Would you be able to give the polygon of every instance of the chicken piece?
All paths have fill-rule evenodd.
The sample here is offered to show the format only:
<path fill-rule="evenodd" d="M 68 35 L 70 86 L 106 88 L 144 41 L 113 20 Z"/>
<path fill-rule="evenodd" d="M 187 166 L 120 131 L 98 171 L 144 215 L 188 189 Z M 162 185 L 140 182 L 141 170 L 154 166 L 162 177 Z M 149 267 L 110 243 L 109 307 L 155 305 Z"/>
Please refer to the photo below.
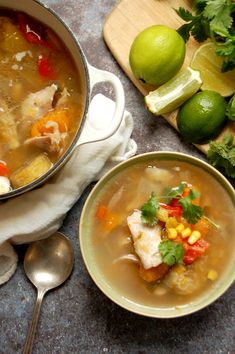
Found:
<path fill-rule="evenodd" d="M 37 92 L 29 94 L 29 96 L 24 100 L 22 104 L 21 111 L 23 119 L 32 122 L 32 123 L 43 116 L 47 113 L 52 109 L 52 104 L 54 97 L 55 93 L 57 90 L 57 85 L 53 84 L 52 85 L 45 88 Z"/>
<path fill-rule="evenodd" d="M 162 259 L 158 248 L 161 241 L 161 228 L 157 225 L 153 227 L 149 227 L 142 224 L 141 219 L 141 210 L 135 210 L 131 215 L 127 217 L 127 223 L 130 230 L 131 234 L 134 244 L 135 251 L 139 257 L 144 268 L 147 269 L 157 266 L 162 263 Z"/>
<path fill-rule="evenodd" d="M 70 95 L 66 87 L 65 87 L 61 93 L 61 94 L 56 104 L 56 108 L 62 108 L 66 106 L 68 102 L 68 98 Z"/>
<path fill-rule="evenodd" d="M 44 174 L 50 169 L 53 164 L 45 154 L 42 154 L 37 156 L 22 167 L 14 172 L 11 176 L 10 174 L 10 180 L 14 188 L 18 188 L 23 186 L 32 182 Z"/>
<path fill-rule="evenodd" d="M 24 144 L 30 146 L 35 146 L 41 149 L 50 153 L 54 153 L 59 152 L 60 148 L 58 145 L 59 144 L 53 144 L 52 139 L 51 137 L 47 136 L 40 136 L 42 137 L 37 137 L 31 138 L 26 140 Z"/>
<path fill-rule="evenodd" d="M 26 140 L 24 144 L 27 145 L 32 145 L 42 149 L 50 153 L 59 153 L 63 151 L 64 145 L 65 140 L 68 135 L 65 131 L 65 133 L 62 133 L 59 131 L 58 122 L 49 121 L 45 124 L 46 128 L 52 128 L 54 132 L 50 133 L 48 132 L 41 136 L 37 136 Z"/>
<path fill-rule="evenodd" d="M 12 189 L 10 184 L 10 180 L 6 177 L 4 176 L 0 176 L 0 194 L 3 194 L 8 192 Z"/>
<path fill-rule="evenodd" d="M 159 183 L 169 183 L 169 181 L 173 178 L 173 174 L 167 170 L 162 168 L 160 168 L 153 166 L 155 167 L 148 167 L 145 169 L 145 173 L 151 181 Z"/>
<path fill-rule="evenodd" d="M 12 114 L 7 105 L 4 101 L 0 101 L 0 131 L 1 151 L 2 149 L 5 153 L 5 150 L 11 149 L 9 150 L 15 149 L 20 145 L 17 131 L 17 127 L 14 115 Z"/>

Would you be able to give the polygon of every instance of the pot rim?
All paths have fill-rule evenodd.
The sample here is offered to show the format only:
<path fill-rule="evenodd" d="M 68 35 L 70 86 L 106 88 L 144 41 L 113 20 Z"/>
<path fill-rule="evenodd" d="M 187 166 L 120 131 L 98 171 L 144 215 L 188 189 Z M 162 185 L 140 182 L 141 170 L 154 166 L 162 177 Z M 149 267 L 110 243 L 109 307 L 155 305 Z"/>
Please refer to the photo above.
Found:
<path fill-rule="evenodd" d="M 43 184 L 47 180 L 55 174 L 67 161 L 71 155 L 74 149 L 83 129 L 87 115 L 89 106 L 90 98 L 91 83 L 90 79 L 89 70 L 89 65 L 85 55 L 81 47 L 78 39 L 76 38 L 68 24 L 52 9 L 48 7 L 48 5 L 42 3 L 38 0 L 31 0 L 41 7 L 44 10 L 52 14 L 63 26 L 67 30 L 77 49 L 81 59 L 83 65 L 85 81 L 86 85 L 84 95 L 84 111 L 80 121 L 80 124 L 74 137 L 73 138 L 72 142 L 68 147 L 64 153 L 53 165 L 48 171 L 41 176 L 35 180 L 24 186 L 14 189 L 9 192 L 0 195 L 0 200 L 8 199 L 19 195 L 29 191 Z M 0 8 L 3 7 L 7 9 L 13 9 L 9 3 L 9 6 L 0 6 Z M 55 32 L 67 49 L 70 52 L 66 45 L 59 35 L 53 30 Z M 23 12 L 27 13 L 27 8 Z M 33 18 L 35 16 L 28 15 Z M 44 26 L 50 27 L 48 24 Z M 36 21 L 38 19 L 35 17 Z M 41 20 L 40 22 L 44 24 Z"/>
<path fill-rule="evenodd" d="M 186 316 L 196 312 L 210 305 L 225 293 L 235 280 L 235 269 L 231 267 L 227 271 L 226 276 L 223 280 L 221 279 L 218 290 L 198 298 L 190 304 L 182 305 L 176 307 L 160 308 L 148 306 L 141 304 L 123 296 L 120 290 L 113 290 L 111 282 L 107 282 L 101 271 L 96 271 L 96 267 L 93 259 L 92 265 L 89 260 L 90 256 L 87 250 L 88 246 L 84 244 L 89 237 L 89 232 L 81 230 L 89 224 L 85 219 L 88 210 L 90 210 L 90 206 L 106 183 L 110 182 L 114 176 L 126 168 L 135 165 L 135 160 L 138 164 L 147 160 L 148 162 L 160 160 L 172 160 L 186 162 L 202 169 L 212 176 L 224 188 L 225 192 L 229 195 L 235 208 L 235 192 L 231 184 L 221 173 L 208 163 L 198 158 L 185 153 L 169 151 L 158 151 L 139 154 L 117 165 L 107 172 L 98 182 L 92 190 L 86 200 L 82 210 L 78 231 L 78 239 L 80 246 L 82 257 L 87 270 L 92 279 L 98 288 L 112 301 L 123 308 L 131 312 L 148 317 L 157 318 L 173 318 Z"/>

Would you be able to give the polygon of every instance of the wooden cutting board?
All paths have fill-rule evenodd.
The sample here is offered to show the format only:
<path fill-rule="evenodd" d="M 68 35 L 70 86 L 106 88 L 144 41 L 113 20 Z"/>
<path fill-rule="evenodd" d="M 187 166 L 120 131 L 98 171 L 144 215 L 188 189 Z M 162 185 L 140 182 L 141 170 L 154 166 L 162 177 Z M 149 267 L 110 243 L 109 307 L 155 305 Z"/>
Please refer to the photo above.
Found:
<path fill-rule="evenodd" d="M 129 65 L 129 52 L 132 43 L 137 34 L 147 27 L 158 24 L 163 24 L 175 29 L 179 28 L 181 24 L 184 23 L 176 13 L 174 9 L 180 8 L 180 6 L 190 10 L 193 2 L 193 0 L 121 0 L 116 6 L 106 20 L 103 27 L 103 35 L 106 43 L 116 59 L 124 71 L 143 95 L 145 95 L 156 87 L 144 85 L 139 80 L 135 79 Z M 192 38 L 187 42 L 186 49 L 186 55 L 183 67 L 187 67 L 190 63 L 195 50 L 199 47 L 199 44 Z M 177 128 L 176 119 L 177 111 L 176 111 L 164 115 L 164 117 L 176 130 Z M 222 139 L 223 135 L 229 132 L 235 136 L 235 124 L 229 122 L 222 133 L 217 139 Z M 202 152 L 207 153 L 208 149 L 208 144 L 196 145 Z"/>

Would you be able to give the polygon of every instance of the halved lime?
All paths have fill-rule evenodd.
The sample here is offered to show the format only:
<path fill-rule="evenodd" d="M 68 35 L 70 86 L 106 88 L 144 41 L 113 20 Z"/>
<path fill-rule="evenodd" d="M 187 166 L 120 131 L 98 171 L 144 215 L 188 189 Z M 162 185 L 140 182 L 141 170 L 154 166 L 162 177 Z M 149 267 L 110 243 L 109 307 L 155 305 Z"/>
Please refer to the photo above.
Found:
<path fill-rule="evenodd" d="M 191 62 L 190 66 L 194 69 L 200 71 L 203 83 L 200 90 L 211 90 L 215 91 L 219 93 L 224 97 L 231 96 L 235 91 L 235 69 L 224 73 L 221 72 L 222 57 L 218 56 L 215 51 L 218 47 L 212 42 L 210 42 L 200 46 L 195 53 Z"/>
<path fill-rule="evenodd" d="M 157 89 L 149 93 L 145 98 L 145 103 L 147 107 L 153 114 L 158 115 L 164 114 L 173 111 L 181 105 L 198 91 L 202 83 L 199 71 L 194 70 L 190 68 L 188 68 L 179 73 L 170 80 L 161 86 Z"/>

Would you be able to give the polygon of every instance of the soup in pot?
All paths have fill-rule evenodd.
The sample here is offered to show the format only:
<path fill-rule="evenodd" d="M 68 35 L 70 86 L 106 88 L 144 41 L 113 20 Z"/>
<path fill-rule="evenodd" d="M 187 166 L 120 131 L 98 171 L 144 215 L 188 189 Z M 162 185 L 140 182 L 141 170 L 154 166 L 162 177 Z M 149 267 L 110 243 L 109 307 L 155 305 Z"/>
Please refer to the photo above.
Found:
<path fill-rule="evenodd" d="M 151 160 L 150 163 L 140 163 L 128 168 L 111 178 L 104 189 L 100 191 L 91 211 L 92 219 L 91 240 L 92 254 L 98 267 L 110 286 L 117 289 L 123 296 L 130 300 L 147 306 L 164 307 L 176 307 L 192 302 L 205 292 L 209 291 L 218 285 L 222 276 L 228 269 L 228 264 L 234 256 L 234 232 L 235 228 L 234 207 L 229 197 L 218 182 L 203 170 L 184 162 L 170 161 L 160 161 L 155 163 Z"/>
<path fill-rule="evenodd" d="M 47 27 L 23 13 L 3 10 L 0 13 L 0 193 L 2 194 L 30 183 L 48 171 L 53 165 L 64 153 L 71 143 L 79 127 L 84 110 L 84 93 L 79 74 L 68 50 L 55 33 Z"/>

